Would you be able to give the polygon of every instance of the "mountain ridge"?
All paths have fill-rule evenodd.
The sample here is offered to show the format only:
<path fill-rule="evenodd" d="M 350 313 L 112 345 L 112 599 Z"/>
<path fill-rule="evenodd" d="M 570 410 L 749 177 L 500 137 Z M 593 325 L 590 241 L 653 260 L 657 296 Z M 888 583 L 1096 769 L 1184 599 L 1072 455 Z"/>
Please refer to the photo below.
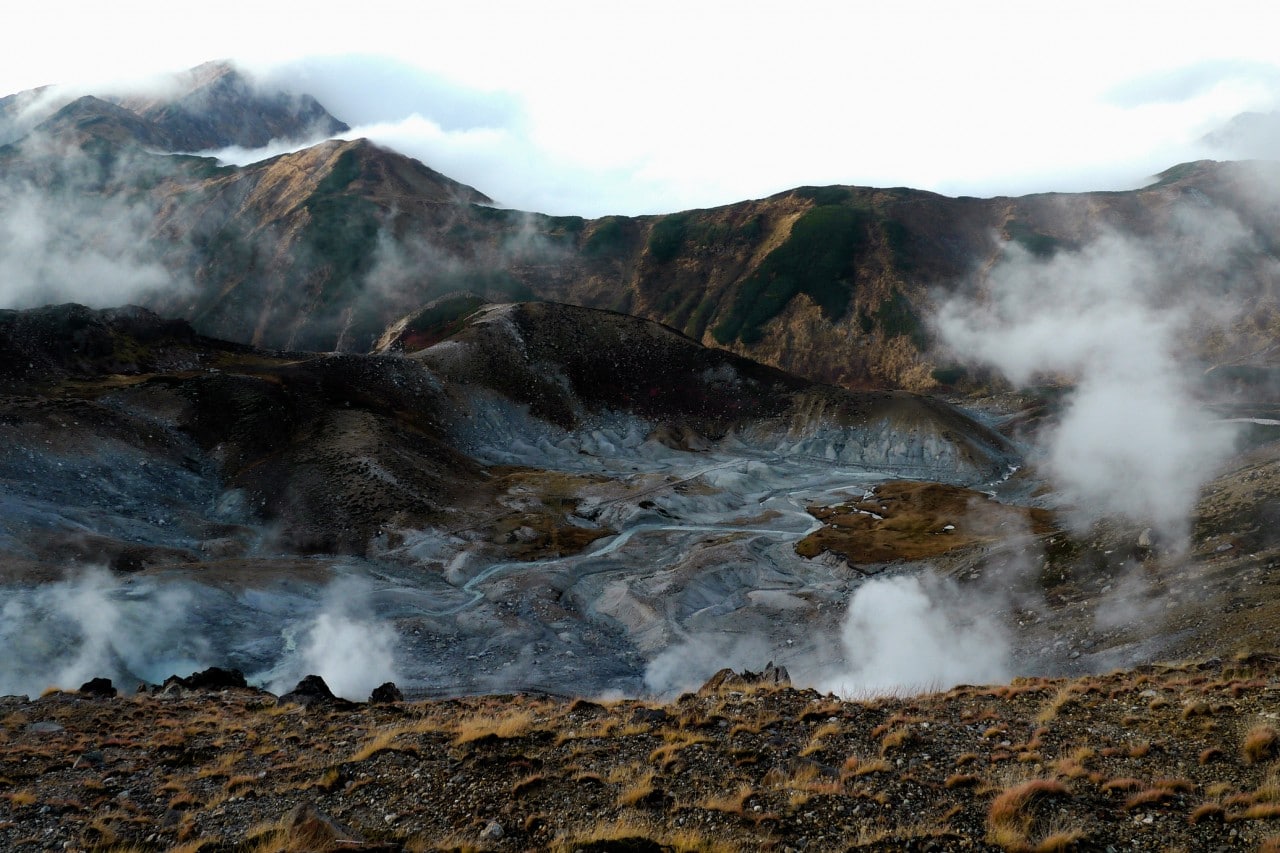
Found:
<path fill-rule="evenodd" d="M 635 314 L 676 328 L 693 338 L 821 381 L 855 388 L 900 387 L 920 391 L 974 390 L 994 381 L 990 373 L 958 364 L 934 328 L 939 308 L 953 296 L 981 292 L 992 273 L 1021 256 L 1042 264 L 1113 234 L 1134 242 L 1187 243 L 1185 219 L 1207 213 L 1241 227 L 1241 247 L 1221 270 L 1208 271 L 1244 296 L 1229 338 L 1199 328 L 1186 343 L 1205 365 L 1244 363 L 1274 342 L 1280 308 L 1275 278 L 1266 271 L 1280 241 L 1268 187 L 1280 187 L 1280 169 L 1265 163 L 1192 162 L 1171 167 L 1141 189 L 1090 193 L 1042 193 L 1023 197 L 955 198 L 907 188 L 803 187 L 719 207 L 650 216 L 556 217 L 498 208 L 480 190 L 457 183 L 420 162 L 367 142 L 331 142 L 239 167 L 134 154 L 130 162 L 146 179 L 121 175 L 113 192 L 145 197 L 154 210 L 148 235 L 170 269 L 195 283 L 186 293 L 155 291 L 141 300 L 162 313 L 186 317 L 208 334 L 276 348 L 368 352 L 389 323 L 447 293 L 466 290 L 493 301 L 543 299 Z M 51 133 L 80 146 L 96 126 L 115 148 L 131 133 L 145 137 L 152 129 L 101 101 L 79 103 L 81 127 L 68 115 Z M 14 174 L 53 172 L 62 167 L 10 145 L 7 158 Z M 1173 269 L 1165 299 L 1195 291 L 1202 269 Z M 238 79 L 233 71 L 213 68 L 213 83 Z"/>

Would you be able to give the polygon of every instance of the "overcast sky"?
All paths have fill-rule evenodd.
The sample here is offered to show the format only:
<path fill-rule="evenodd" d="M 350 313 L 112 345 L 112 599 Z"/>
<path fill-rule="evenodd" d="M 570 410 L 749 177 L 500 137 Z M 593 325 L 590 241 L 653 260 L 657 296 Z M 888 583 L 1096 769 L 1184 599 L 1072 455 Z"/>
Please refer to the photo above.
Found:
<path fill-rule="evenodd" d="M 1280 90 L 1279 4 L 1232 2 L 839 2 L 495 2 L 393 3 L 365 0 L 340 6 L 225 1 L 215 4 L 42 2 L 5 10 L 7 41 L 0 65 L 0 91 L 11 92 L 46 83 L 102 84 L 231 57 L 266 78 L 308 90 L 360 133 L 402 150 L 510 206 L 559 214 L 650 213 L 723 204 L 807 184 L 908 185 L 955 196 L 1133 187 L 1176 162 L 1213 154 L 1196 141 L 1238 112 L 1275 108 Z"/>

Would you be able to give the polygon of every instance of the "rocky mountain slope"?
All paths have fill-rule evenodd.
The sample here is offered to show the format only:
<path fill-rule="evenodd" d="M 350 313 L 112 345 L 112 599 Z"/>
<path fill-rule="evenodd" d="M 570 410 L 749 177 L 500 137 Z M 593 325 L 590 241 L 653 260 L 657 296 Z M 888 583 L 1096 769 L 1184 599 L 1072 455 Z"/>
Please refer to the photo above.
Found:
<path fill-rule="evenodd" d="M 978 387 L 988 377 L 963 370 L 939 339 L 931 319 L 950 294 L 983 293 L 989 276 L 1008 263 L 1042 263 L 1113 234 L 1170 262 L 1154 274 L 1153 299 L 1166 304 L 1205 298 L 1230 311 L 1200 313 L 1201 324 L 1185 333 L 1187 346 L 1208 365 L 1263 366 L 1274 340 L 1277 306 L 1273 260 L 1280 238 L 1274 214 L 1280 173 L 1269 163 L 1190 163 L 1168 170 L 1150 187 L 1124 192 L 1037 195 L 1020 198 L 950 198 L 904 188 L 808 187 L 723 207 L 657 216 L 557 217 L 493 208 L 485 196 L 400 155 L 363 142 L 332 142 L 239 168 L 140 153 L 134 147 L 186 150 L 199 130 L 189 122 L 175 129 L 171 117 L 199 112 L 217 129 L 242 106 L 243 85 L 232 71 L 219 67 L 191 72 L 194 80 L 212 79 L 174 101 L 81 99 L 46 121 L 40 133 L 1 151 L 7 174 L 49 191 L 58 188 L 63 205 L 71 199 L 64 147 L 53 162 L 46 157 L 49 139 L 84 146 L 110 179 L 84 182 L 84 195 L 126 196 L 149 212 L 143 236 L 180 287 L 158 288 L 137 297 L 151 308 L 188 319 L 203 333 L 274 348 L 367 352 L 386 324 L 427 302 L 460 289 L 497 301 L 536 298 L 625 312 L 665 323 L 705 344 L 729 349 L 811 379 L 851 387 Z M 251 114 L 282 117 L 251 129 L 250 137 L 293 135 L 319 114 L 311 103 L 266 110 L 253 101 Z"/>
<path fill-rule="evenodd" d="M 135 143 L 169 152 L 190 152 L 234 146 L 257 148 L 278 140 L 308 140 L 322 138 L 348 130 L 347 125 L 327 113 L 312 96 L 260 90 L 250 78 L 227 62 L 212 62 L 118 93 L 105 92 L 78 94 L 53 86 L 22 92 L 0 98 L 0 144 L 13 142 L 33 133 L 64 138 L 108 138 L 117 143 Z"/>

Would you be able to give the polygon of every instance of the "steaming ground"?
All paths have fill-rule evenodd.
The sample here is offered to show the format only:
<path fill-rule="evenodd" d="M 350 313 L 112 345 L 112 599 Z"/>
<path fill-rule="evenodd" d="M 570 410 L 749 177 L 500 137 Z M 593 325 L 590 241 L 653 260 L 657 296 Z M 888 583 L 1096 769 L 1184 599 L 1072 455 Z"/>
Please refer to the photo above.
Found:
<path fill-rule="evenodd" d="M 571 694 L 664 694 L 695 687 L 722 666 L 759 669 L 770 660 L 788 666 L 795 681 L 852 696 L 1001 681 L 1017 674 L 1100 670 L 1166 655 L 1183 639 L 1203 634 L 1210 586 L 1177 588 L 1178 570 L 1131 561 L 1132 530 L 1102 532 L 1095 551 L 1076 556 L 1090 568 L 1074 574 L 1067 593 L 1043 588 L 1044 542 L 1016 531 L 1001 545 L 921 564 L 850 567 L 836 558 L 805 559 L 794 553 L 795 542 L 819 525 L 805 507 L 860 499 L 875 483 L 910 472 L 861 469 L 739 444 L 733 452 L 683 453 L 655 444 L 627 419 L 547 440 L 548 435 L 493 433 L 496 413 L 477 432 L 504 439 L 472 450 L 495 465 L 512 452 L 566 475 L 610 472 L 612 480 L 582 490 L 577 523 L 617 530 L 575 555 L 532 560 L 493 560 L 493 542 L 478 541 L 473 529 L 427 529 L 389 538 L 370 557 L 287 557 L 264 548 L 244 558 L 120 575 L 89 567 L 39 587 L 6 585 L 2 641 L 10 651 L 0 678 L 0 693 L 36 693 L 51 685 L 73 687 L 93 676 L 105 675 L 126 686 L 215 665 L 242 668 L 254 682 L 283 693 L 304 674 L 320 673 L 338 694 L 359 699 L 387 679 L 424 696 L 532 689 Z M 988 485 L 1011 499 L 1025 494 L 1029 483 L 1021 476 Z M 1234 578 L 1197 569 L 1217 589 Z M 1243 557 L 1228 550 L 1209 554 L 1216 562 Z"/>
<path fill-rule="evenodd" d="M 318 557 L 279 566 L 266 554 L 235 567 L 214 563 L 180 570 L 159 569 L 119 578 L 93 567 L 38 588 L 7 587 L 4 640 L 16 652 L 0 679 L 1 693 L 35 693 L 52 684 L 72 687 L 94 675 L 157 682 L 169 674 L 217 664 L 242 668 L 257 682 L 282 691 L 309 671 L 321 674 L 338 693 L 362 699 L 378 683 L 391 679 L 412 690 L 442 694 L 522 688 L 567 692 L 663 692 L 695 685 L 723 665 L 760 667 L 770 658 L 791 667 L 796 678 L 815 682 L 844 665 L 839 628 L 846 600 L 861 580 L 839 561 L 807 560 L 794 554 L 794 542 L 818 526 L 805 505 L 855 497 L 883 474 L 769 455 L 681 454 L 636 441 L 636 433 L 596 429 L 584 436 L 586 444 L 608 454 L 543 459 L 544 464 L 589 471 L 606 465 L 622 476 L 622 496 L 580 505 L 583 525 L 607 523 L 619 531 L 577 555 L 533 561 L 487 561 L 488 546 L 460 532 L 420 531 L 371 559 Z M 295 564 L 304 562 L 311 571 L 299 577 Z M 52 622 L 60 626 L 55 637 L 44 630 Z"/>
<path fill-rule="evenodd" d="M 1272 570 L 1280 561 L 1280 456 L 1268 407 L 1220 408 L 1214 418 L 1247 421 L 1255 441 L 1196 499 L 1188 538 L 1176 548 L 1119 513 L 1087 528 L 1059 529 L 1051 512 L 1062 496 L 994 430 L 1028 422 L 1023 404 L 989 407 L 985 425 L 939 402 L 895 394 L 856 394 L 815 387 L 623 315 L 543 304 L 494 306 L 476 312 L 452 338 L 411 355 L 342 356 L 270 353 L 199 338 L 186 327 L 139 311 L 93 312 L 71 306 L 1 316 L 8 394 L 0 398 L 0 582 L 4 586 L 0 693 L 33 693 L 106 675 L 125 687 L 211 666 L 235 667 L 276 692 L 315 672 L 351 699 L 390 679 L 412 693 L 440 695 L 529 689 L 572 694 L 664 694 L 696 686 L 722 666 L 759 669 L 771 660 L 787 666 L 796 682 L 853 695 L 1111 668 L 1143 661 L 1223 653 L 1239 642 L 1275 643 L 1280 597 Z M 881 550 L 842 549 L 840 525 L 874 532 Z M 795 546 L 824 524 L 825 547 L 802 558 Z M 929 488 L 891 487 L 902 478 L 938 484 Z"/>

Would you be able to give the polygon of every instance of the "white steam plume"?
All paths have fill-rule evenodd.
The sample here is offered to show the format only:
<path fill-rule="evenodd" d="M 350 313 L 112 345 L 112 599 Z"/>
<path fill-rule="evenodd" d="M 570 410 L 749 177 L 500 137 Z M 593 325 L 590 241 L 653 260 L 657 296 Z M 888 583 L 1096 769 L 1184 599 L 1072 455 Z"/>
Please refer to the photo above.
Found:
<path fill-rule="evenodd" d="M 858 588 L 850 602 L 842 632 L 846 665 L 825 678 L 819 688 L 847 696 L 857 696 L 945 689 L 961 683 L 995 683 L 1009 679 L 1009 644 L 1002 627 L 979 602 L 969 601 L 954 583 L 928 575 L 872 579 Z"/>
<path fill-rule="evenodd" d="M 727 634 L 703 634 L 690 637 L 679 643 L 666 649 L 649 662 L 644 677 L 646 688 L 655 695 L 663 695 L 696 690 L 718 671 L 727 667 L 737 671 L 762 669 L 775 656 L 766 642 L 759 638 Z"/>
<path fill-rule="evenodd" d="M 942 339 L 960 358 L 993 366 L 1018 385 L 1040 374 L 1067 375 L 1077 382 L 1059 423 L 1044 436 L 1047 469 L 1080 525 L 1116 514 L 1152 525 L 1175 541 L 1185 538 L 1188 517 L 1198 497 L 1198 491 L 1233 450 L 1234 430 L 1199 407 L 1191 383 L 1197 367 L 1183 345 L 1195 324 L 1211 323 L 1223 303 L 1198 298 L 1182 284 L 1223 275 L 1216 263 L 1226 264 L 1249 237 L 1234 215 L 1205 212 L 1182 221 L 1183 241 L 1144 241 L 1110 232 L 1078 250 L 1060 252 L 1050 259 L 1037 258 L 1013 244 L 1006 246 L 1006 258 L 991 271 L 988 299 L 958 298 L 943 304 L 936 323 Z"/>
<path fill-rule="evenodd" d="M 311 622 L 300 628 L 296 626 L 286 631 L 286 637 L 302 635 L 301 644 L 274 669 L 267 688 L 278 695 L 287 692 L 305 675 L 320 675 L 334 694 L 355 701 L 366 700 L 374 688 L 386 682 L 397 680 L 395 662 L 396 635 L 387 623 L 375 621 L 369 601 L 369 588 L 353 579 L 335 582 L 327 592 L 325 604 Z"/>
<path fill-rule="evenodd" d="M 0 669 L 0 695 L 17 694 L 36 695 L 48 686 L 74 690 L 91 678 L 110 677 L 121 690 L 131 688 L 128 678 L 158 681 L 170 674 L 200 670 L 209 653 L 205 640 L 182 627 L 192 606 L 190 593 L 178 587 L 155 587 L 118 579 L 103 569 L 93 569 L 61 581 L 28 589 L 10 589 L 0 613 L 0 644 L 5 650 L 5 660 Z"/>

